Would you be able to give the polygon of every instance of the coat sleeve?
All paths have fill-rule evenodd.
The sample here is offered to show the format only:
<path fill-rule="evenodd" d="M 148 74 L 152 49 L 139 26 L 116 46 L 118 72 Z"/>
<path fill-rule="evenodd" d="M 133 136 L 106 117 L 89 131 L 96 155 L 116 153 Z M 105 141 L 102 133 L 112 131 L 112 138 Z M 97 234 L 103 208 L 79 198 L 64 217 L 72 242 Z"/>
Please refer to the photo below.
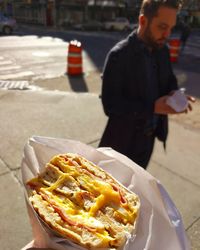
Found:
<path fill-rule="evenodd" d="M 126 69 L 125 62 L 126 64 L 126 52 L 122 51 L 111 50 L 106 59 L 103 73 L 102 96 L 102 101 L 105 114 L 108 116 L 114 115 L 119 116 L 131 116 L 136 119 L 145 117 L 153 115 L 154 105 L 150 103 L 146 103 L 138 98 L 134 98 L 128 99 L 124 93 L 124 89 Z M 134 84 L 134 82 L 131 83 Z"/>

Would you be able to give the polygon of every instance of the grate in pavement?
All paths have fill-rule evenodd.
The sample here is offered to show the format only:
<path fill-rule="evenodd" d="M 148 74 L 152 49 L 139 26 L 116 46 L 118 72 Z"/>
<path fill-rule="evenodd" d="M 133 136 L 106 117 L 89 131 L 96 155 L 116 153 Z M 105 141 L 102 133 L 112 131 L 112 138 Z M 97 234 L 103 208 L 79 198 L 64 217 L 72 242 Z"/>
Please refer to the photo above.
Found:
<path fill-rule="evenodd" d="M 29 82 L 27 81 L 1 81 L 0 79 L 0 88 L 4 89 L 17 90 L 26 90 L 30 88 L 29 86 Z"/>

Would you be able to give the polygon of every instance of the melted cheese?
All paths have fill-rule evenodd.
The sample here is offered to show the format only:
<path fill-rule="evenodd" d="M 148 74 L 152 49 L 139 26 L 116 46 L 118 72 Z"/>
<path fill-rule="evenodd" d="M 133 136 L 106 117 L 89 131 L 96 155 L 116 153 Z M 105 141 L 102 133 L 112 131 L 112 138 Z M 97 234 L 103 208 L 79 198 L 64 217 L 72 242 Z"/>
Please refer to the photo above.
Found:
<path fill-rule="evenodd" d="M 76 168 L 75 166 L 69 165 L 67 161 L 63 158 L 61 158 L 57 156 L 55 156 L 50 162 L 54 165 L 59 167 L 64 173 L 70 173 L 70 175 L 79 175 L 79 173 Z"/>
<path fill-rule="evenodd" d="M 115 191 L 110 184 L 99 180 L 92 179 L 91 177 L 84 175 L 80 175 L 80 172 L 78 178 L 82 185 L 86 187 L 88 191 L 97 193 L 99 195 L 95 198 L 95 202 L 92 206 L 89 211 L 89 214 L 85 215 L 82 213 L 81 215 L 87 218 L 88 218 L 95 215 L 101 208 L 110 202 L 114 202 L 118 204 L 119 204 L 120 200 L 120 197 L 119 192 Z M 55 195 L 52 198 L 56 201 L 62 206 L 65 207 L 65 210 L 67 214 L 76 214 L 79 208 L 75 208 L 74 204 L 69 199 L 65 199 L 65 203 Z M 55 183 L 51 186 L 46 188 L 42 188 L 41 190 L 45 190 L 51 193 L 62 185 L 62 183 L 69 179 L 73 178 L 67 173 L 63 173 Z M 121 217 L 126 219 L 127 221 L 132 222 L 135 216 L 134 213 L 131 213 L 123 209 L 124 210 L 123 212 L 119 210 L 117 212 Z M 66 206 L 67 203 L 67 208 Z"/>
<path fill-rule="evenodd" d="M 63 209 L 61 210 L 64 211 L 68 218 L 76 224 L 77 222 L 83 225 L 85 225 L 91 228 L 97 229 L 95 230 L 97 231 L 93 233 L 103 236 L 100 236 L 108 240 L 108 235 L 107 231 L 106 231 L 103 223 L 93 217 L 91 217 L 90 213 L 81 209 L 68 199 L 61 199 L 56 195 L 54 195 L 46 189 L 50 189 L 48 188 L 40 190 L 45 194 L 47 194 L 51 201 L 53 201 L 53 205 L 55 205 Z M 110 240 L 112 238 L 110 237 L 109 237 Z"/>
<path fill-rule="evenodd" d="M 100 180 L 94 180 L 93 183 L 94 189 L 100 193 L 100 195 L 94 200 L 96 201 L 94 205 L 90 208 L 90 215 L 93 216 L 95 215 L 97 211 L 101 209 L 103 206 L 112 201 L 117 202 L 117 204 L 120 200 L 120 196 L 118 192 L 114 191 L 111 185 L 107 183 L 99 181 Z"/>

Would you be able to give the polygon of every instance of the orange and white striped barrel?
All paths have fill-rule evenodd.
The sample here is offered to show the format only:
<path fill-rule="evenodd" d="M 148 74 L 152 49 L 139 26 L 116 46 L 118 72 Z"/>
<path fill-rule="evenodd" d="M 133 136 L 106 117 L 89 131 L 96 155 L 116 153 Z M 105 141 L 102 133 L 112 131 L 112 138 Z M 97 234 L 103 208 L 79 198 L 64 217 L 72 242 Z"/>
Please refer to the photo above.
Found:
<path fill-rule="evenodd" d="M 179 52 L 181 43 L 179 39 L 171 39 L 169 42 L 170 57 L 170 61 L 173 62 L 177 62 L 178 60 Z"/>
<path fill-rule="evenodd" d="M 68 47 L 67 65 L 67 72 L 69 75 L 73 75 L 73 76 L 82 74 L 83 73 L 82 64 L 82 47 L 80 42 L 76 40 L 71 40 Z"/>

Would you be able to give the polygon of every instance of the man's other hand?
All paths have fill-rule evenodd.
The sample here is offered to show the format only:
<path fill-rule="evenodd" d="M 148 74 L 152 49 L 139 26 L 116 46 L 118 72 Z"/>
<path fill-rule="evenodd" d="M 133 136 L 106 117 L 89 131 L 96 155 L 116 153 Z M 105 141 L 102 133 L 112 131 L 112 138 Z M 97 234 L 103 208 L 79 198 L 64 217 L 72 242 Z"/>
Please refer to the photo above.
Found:
<path fill-rule="evenodd" d="M 188 100 L 188 106 L 186 110 L 183 112 L 188 113 L 188 111 L 192 111 L 192 102 L 193 104 L 196 100 L 193 96 L 187 95 L 186 96 Z"/>
<path fill-rule="evenodd" d="M 168 105 L 167 104 L 166 102 L 168 97 L 170 96 L 166 95 L 161 97 L 155 101 L 154 109 L 154 113 L 159 114 L 172 114 L 187 113 L 187 112 L 192 110 L 192 106 L 191 103 L 194 103 L 196 101 L 194 97 L 187 95 L 186 96 L 188 100 L 188 105 L 186 109 L 180 112 L 175 111 L 175 110 Z"/>

